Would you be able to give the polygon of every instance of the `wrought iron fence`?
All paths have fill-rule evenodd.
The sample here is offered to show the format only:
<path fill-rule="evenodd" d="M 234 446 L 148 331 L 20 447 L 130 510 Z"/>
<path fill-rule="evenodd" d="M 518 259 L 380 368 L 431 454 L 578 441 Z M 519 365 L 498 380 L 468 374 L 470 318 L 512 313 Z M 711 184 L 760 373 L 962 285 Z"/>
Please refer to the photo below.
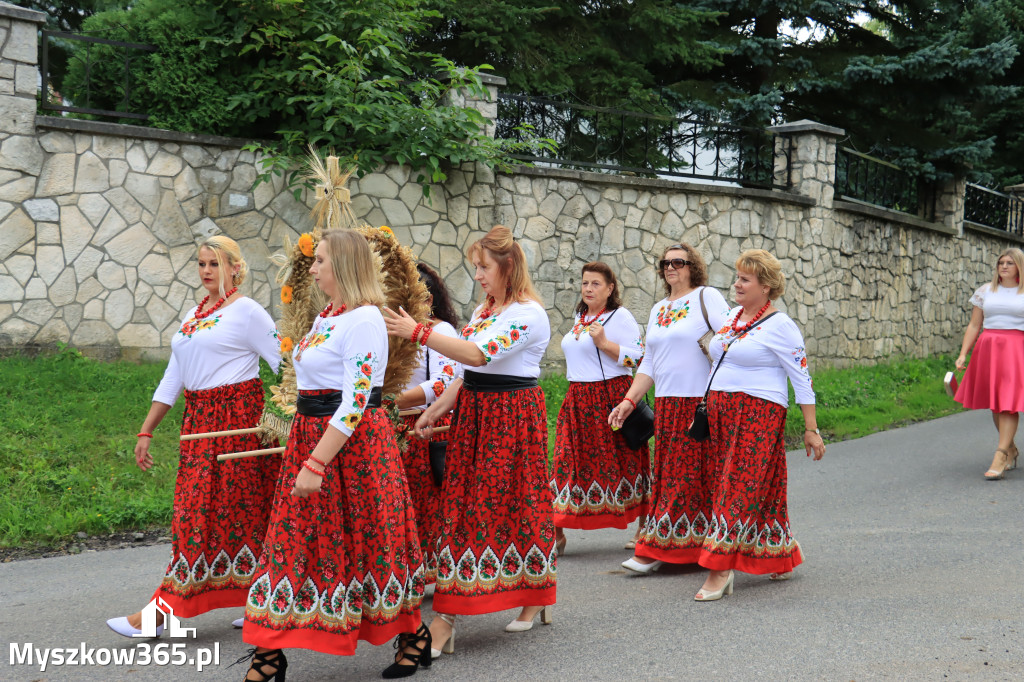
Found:
<path fill-rule="evenodd" d="M 935 214 L 935 188 L 933 183 L 914 176 L 896 165 L 845 147 L 838 147 L 836 162 L 836 192 L 841 198 L 862 202 L 932 220 Z"/>
<path fill-rule="evenodd" d="M 1003 231 L 1020 236 L 1024 236 L 1024 201 L 1019 197 L 1002 193 L 973 183 L 967 183 L 965 193 L 964 219 L 969 222 Z"/>
<path fill-rule="evenodd" d="M 125 119 L 148 120 L 148 114 L 130 111 L 133 88 L 133 62 L 144 57 L 144 54 L 159 51 L 155 46 L 107 39 L 64 32 L 43 30 L 41 34 L 42 97 L 41 108 L 45 110 L 87 114 Z M 84 43 L 84 48 L 69 50 L 69 68 L 81 68 L 82 74 L 80 90 L 76 92 L 71 104 L 64 104 L 64 95 L 54 91 L 50 75 L 51 49 L 55 40 Z M 98 67 L 107 72 L 112 68 L 119 69 L 123 75 L 113 94 L 106 89 L 109 78 L 104 78 L 105 87 L 101 98 L 107 101 L 120 100 L 119 108 L 115 110 L 90 107 L 93 97 L 93 73 Z M 116 64 L 110 63 L 109 57 L 111 50 L 101 50 L 101 56 L 94 56 L 94 46 L 107 46 L 117 51 L 123 48 L 123 58 Z M 56 95 L 57 102 L 51 102 L 51 95 Z"/>
<path fill-rule="evenodd" d="M 788 189 L 789 148 L 788 139 L 777 145 L 775 136 L 763 130 L 751 129 L 710 121 L 656 115 L 513 94 L 498 94 L 497 137 L 524 142 L 523 126 L 530 126 L 534 134 L 555 141 L 556 149 L 552 154 L 540 149 L 533 154 L 519 154 L 514 157 L 531 162 L 565 167 L 653 176 L 671 176 L 737 183 L 745 186 Z M 784 158 L 784 172 L 776 173 L 776 155 Z"/>

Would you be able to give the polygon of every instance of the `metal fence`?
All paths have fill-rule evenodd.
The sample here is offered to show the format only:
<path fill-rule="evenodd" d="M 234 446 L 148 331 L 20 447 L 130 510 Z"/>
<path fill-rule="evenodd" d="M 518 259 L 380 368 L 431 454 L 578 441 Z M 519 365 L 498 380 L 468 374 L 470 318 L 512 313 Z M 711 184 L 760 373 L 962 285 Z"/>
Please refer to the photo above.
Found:
<path fill-rule="evenodd" d="M 857 201 L 929 219 L 935 218 L 935 184 L 914 176 L 896 165 L 845 147 L 838 147 L 836 161 L 836 195 L 844 199 Z"/>
<path fill-rule="evenodd" d="M 155 46 L 113 40 L 64 32 L 43 30 L 41 34 L 42 110 L 88 114 L 126 119 L 147 120 L 148 114 L 129 111 L 133 88 L 132 77 L 132 62 L 142 58 L 145 54 L 158 51 Z M 71 104 L 64 104 L 63 95 L 54 91 L 50 76 L 51 50 L 55 41 L 71 41 L 84 43 L 84 49 L 72 49 L 68 51 L 69 64 L 77 61 L 83 70 L 82 91 Z M 120 107 L 115 110 L 90 107 L 93 96 L 92 75 L 95 68 L 102 67 L 105 71 L 114 66 L 109 63 L 110 50 L 104 50 L 101 58 L 93 55 L 93 47 L 99 45 L 111 47 L 121 52 L 122 58 L 118 67 L 124 76 L 114 93 L 120 101 Z M 111 93 L 104 89 L 103 98 L 109 102 Z M 51 101 L 52 95 L 56 95 L 57 101 Z"/>
<path fill-rule="evenodd" d="M 745 186 L 788 189 L 789 148 L 788 139 L 776 146 L 775 136 L 763 130 L 743 128 L 713 121 L 663 116 L 513 94 L 498 94 L 497 137 L 523 142 L 526 138 L 522 127 L 528 126 L 535 135 L 555 141 L 556 151 L 538 150 L 531 154 L 516 154 L 516 158 L 535 163 L 580 169 L 634 174 L 651 177 L 668 176 L 734 183 Z M 776 173 L 776 156 L 783 157 L 784 172 Z"/>
<path fill-rule="evenodd" d="M 965 193 L 964 217 L 965 221 L 1003 231 L 1020 236 L 1024 236 L 1024 200 L 1016 196 L 1006 194 L 972 183 L 967 183 Z"/>

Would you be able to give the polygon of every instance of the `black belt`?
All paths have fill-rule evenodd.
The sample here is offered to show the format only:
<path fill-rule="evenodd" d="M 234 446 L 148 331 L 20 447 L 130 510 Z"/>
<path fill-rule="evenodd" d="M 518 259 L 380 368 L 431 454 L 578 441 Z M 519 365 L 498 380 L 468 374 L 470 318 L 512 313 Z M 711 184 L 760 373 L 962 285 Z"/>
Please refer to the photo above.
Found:
<path fill-rule="evenodd" d="M 296 401 L 296 412 L 301 415 L 314 417 L 333 416 L 341 403 L 343 394 L 340 390 L 334 392 L 315 395 L 304 395 L 300 393 Z M 374 386 L 371 390 L 366 409 L 380 407 L 382 403 L 382 389 Z"/>
<path fill-rule="evenodd" d="M 537 378 L 492 374 L 477 372 L 468 369 L 464 371 L 463 386 L 467 391 L 476 392 L 503 393 L 538 387 Z"/>

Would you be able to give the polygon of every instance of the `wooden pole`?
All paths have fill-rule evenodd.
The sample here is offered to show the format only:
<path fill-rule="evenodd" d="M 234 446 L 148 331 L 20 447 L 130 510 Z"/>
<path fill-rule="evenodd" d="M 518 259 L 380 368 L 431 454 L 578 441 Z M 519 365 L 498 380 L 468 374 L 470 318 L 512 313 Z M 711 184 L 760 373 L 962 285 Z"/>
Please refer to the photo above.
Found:
<path fill-rule="evenodd" d="M 216 456 L 218 461 L 224 461 L 241 458 L 250 457 L 263 456 L 273 454 L 285 453 L 286 447 L 276 447 L 257 450 L 239 452 L 220 455 Z"/>
<path fill-rule="evenodd" d="M 187 434 L 180 436 L 180 441 L 186 441 L 204 438 L 210 438 L 237 435 L 243 435 L 256 433 L 260 431 L 260 427 L 251 427 L 253 428 L 238 429 L 218 431 L 205 433 Z"/>

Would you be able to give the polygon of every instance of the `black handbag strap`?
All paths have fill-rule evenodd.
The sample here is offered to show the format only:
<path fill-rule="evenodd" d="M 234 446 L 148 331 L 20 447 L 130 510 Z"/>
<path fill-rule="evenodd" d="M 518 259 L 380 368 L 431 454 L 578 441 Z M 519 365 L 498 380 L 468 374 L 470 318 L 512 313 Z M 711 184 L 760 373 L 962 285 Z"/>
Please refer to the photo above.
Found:
<path fill-rule="evenodd" d="M 727 345 L 714 369 L 708 382 L 707 388 L 702 400 L 705 404 L 709 396 L 714 377 L 721 366 L 725 356 L 732 344 L 736 342 L 741 337 L 736 337 Z M 759 321 L 762 324 L 780 311 L 775 311 Z"/>
<path fill-rule="evenodd" d="M 699 295 L 699 299 L 701 307 L 703 318 L 709 331 L 713 331 L 712 327 L 711 327 L 706 307 L 704 300 L 704 292 L 706 287 L 702 287 Z"/>

